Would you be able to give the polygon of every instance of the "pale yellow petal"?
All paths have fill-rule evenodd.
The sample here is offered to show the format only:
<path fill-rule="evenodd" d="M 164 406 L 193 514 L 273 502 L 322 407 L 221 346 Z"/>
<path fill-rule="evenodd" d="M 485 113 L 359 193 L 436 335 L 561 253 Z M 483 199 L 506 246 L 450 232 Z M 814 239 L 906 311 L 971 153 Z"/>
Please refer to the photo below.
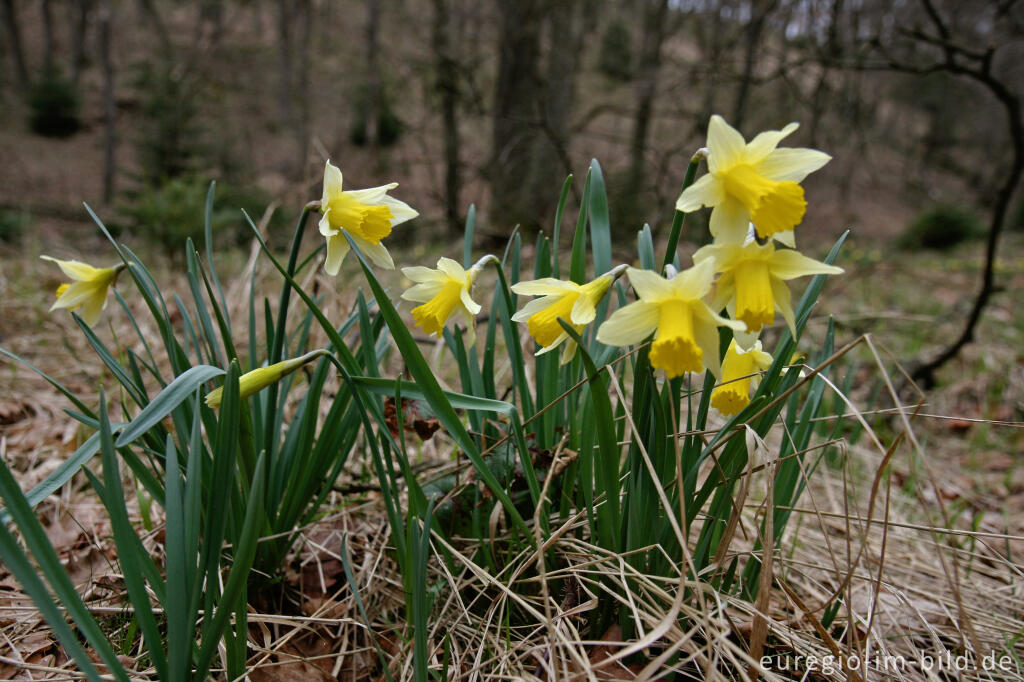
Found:
<path fill-rule="evenodd" d="M 672 294 L 672 287 L 669 281 L 652 271 L 629 267 L 626 271 L 631 285 L 636 292 L 638 299 L 654 302 Z"/>
<path fill-rule="evenodd" d="M 563 331 L 560 335 L 555 338 L 548 346 L 544 346 L 535 353 L 536 357 L 547 353 L 557 348 L 561 344 L 567 340 L 571 340 L 567 332 Z"/>
<path fill-rule="evenodd" d="M 533 315 L 543 310 L 552 305 L 558 300 L 558 296 L 546 296 L 534 299 L 530 301 L 510 318 L 516 322 L 525 322 Z"/>
<path fill-rule="evenodd" d="M 438 261 L 438 270 L 446 276 L 451 279 L 464 284 L 466 281 L 466 272 L 459 263 L 450 258 L 442 257 Z"/>
<path fill-rule="evenodd" d="M 571 361 L 577 352 L 577 344 L 573 339 L 566 337 L 560 357 L 560 364 L 564 365 Z"/>
<path fill-rule="evenodd" d="M 708 129 L 707 143 L 710 153 L 708 159 L 709 170 L 714 173 L 724 170 L 741 161 L 745 146 L 745 142 L 741 134 L 731 126 L 719 115 L 712 115 Z"/>
<path fill-rule="evenodd" d="M 435 269 L 423 266 L 408 266 L 401 269 L 403 275 L 410 280 L 417 283 L 434 282 L 443 283 L 444 276 Z"/>
<path fill-rule="evenodd" d="M 325 271 L 329 275 L 333 276 L 338 274 L 342 262 L 349 251 L 350 247 L 343 234 L 327 235 L 327 254 L 324 267 Z"/>
<path fill-rule="evenodd" d="M 573 325 L 586 325 L 591 323 L 596 317 L 596 308 L 592 300 L 587 296 L 579 296 L 575 302 L 570 315 L 570 320 Z"/>
<path fill-rule="evenodd" d="M 419 216 L 419 213 L 404 202 L 388 195 L 382 199 L 381 204 L 387 206 L 390 210 L 392 215 L 391 224 L 393 226 L 403 223 Z"/>
<path fill-rule="evenodd" d="M 474 316 L 478 314 L 481 310 L 481 305 L 472 300 L 470 293 L 467 288 L 463 288 L 460 294 L 460 300 L 465 310 L 470 314 Z"/>
<path fill-rule="evenodd" d="M 715 273 L 716 263 L 715 259 L 705 259 L 680 273 L 670 281 L 675 296 L 686 299 L 702 299 L 710 292 Z"/>
<path fill-rule="evenodd" d="M 746 163 L 755 164 L 761 161 L 774 151 L 775 151 L 780 141 L 798 129 L 799 124 L 795 122 L 791 122 L 781 130 L 777 130 L 765 131 L 754 137 L 746 147 L 744 159 Z"/>
<path fill-rule="evenodd" d="M 710 231 L 714 238 L 716 243 L 741 243 L 746 239 L 750 221 L 750 215 L 744 204 L 732 197 L 728 197 L 712 209 L 709 225 Z"/>
<path fill-rule="evenodd" d="M 341 195 L 343 184 L 343 175 L 339 168 L 327 161 L 325 167 L 323 188 L 321 204 L 326 207 L 333 198 Z"/>
<path fill-rule="evenodd" d="M 796 337 L 795 314 L 792 307 L 791 298 L 791 293 L 787 284 L 779 279 L 771 278 L 771 286 L 776 308 L 785 320 L 793 337 Z"/>
<path fill-rule="evenodd" d="M 755 166 L 755 170 L 767 178 L 774 181 L 785 181 L 802 182 L 808 174 L 823 167 L 831 158 L 828 154 L 817 150 L 802 148 L 783 148 L 776 150 Z"/>
<path fill-rule="evenodd" d="M 318 225 L 318 229 L 323 236 L 336 236 L 340 234 L 339 229 L 334 227 L 330 224 L 329 217 L 330 210 L 328 207 L 323 213 Z"/>
<path fill-rule="evenodd" d="M 844 272 L 842 268 L 825 264 L 810 258 L 794 250 L 777 250 L 769 259 L 769 272 L 773 277 L 783 280 L 787 280 L 809 275 L 824 274 L 840 274 Z"/>
<path fill-rule="evenodd" d="M 676 203 L 676 211 L 689 212 L 695 211 L 703 206 L 712 207 L 722 202 L 725 198 L 724 186 L 722 182 L 709 173 L 699 179 L 692 185 L 682 192 Z"/>
<path fill-rule="evenodd" d="M 95 281 L 75 281 L 68 286 L 57 300 L 51 306 L 50 311 L 60 309 L 73 308 L 83 304 L 97 293 L 97 285 Z M 106 287 L 102 287 L 105 293 Z"/>
<path fill-rule="evenodd" d="M 58 265 L 65 275 L 73 280 L 85 281 L 94 279 L 100 275 L 102 269 L 94 267 L 83 262 L 71 260 L 71 261 L 60 260 L 49 256 L 41 255 L 40 258 L 54 263 Z"/>
<path fill-rule="evenodd" d="M 425 303 L 432 299 L 442 290 L 444 285 L 442 281 L 430 281 L 417 284 L 411 287 L 401 294 L 401 298 L 404 300 L 421 303 Z"/>
<path fill-rule="evenodd" d="M 638 301 L 618 309 L 599 327 L 596 339 L 601 343 L 612 346 L 627 346 L 641 342 L 654 332 L 657 328 L 659 317 L 659 308 L 657 304 L 644 301 Z"/>
<path fill-rule="evenodd" d="M 97 291 L 91 296 L 83 302 L 81 307 L 75 311 L 88 326 L 92 327 L 96 325 L 100 318 L 102 311 L 106 306 L 107 296 L 107 288 L 103 287 L 102 291 Z"/>
<path fill-rule="evenodd" d="M 394 264 L 391 255 L 382 243 L 373 244 L 355 235 L 351 235 L 362 253 L 372 262 L 377 266 L 386 269 L 394 269 Z"/>
<path fill-rule="evenodd" d="M 775 240 L 791 248 L 796 248 L 795 239 L 795 230 L 791 230 L 787 231 L 777 232 L 772 235 Z"/>
<path fill-rule="evenodd" d="M 716 326 L 707 319 L 702 311 L 695 315 L 694 334 L 694 339 L 702 352 L 704 365 L 717 378 L 721 376 L 721 367 L 719 355 L 719 335 Z"/>
<path fill-rule="evenodd" d="M 538 296 L 557 295 L 577 291 L 579 287 L 574 283 L 560 280 L 548 277 L 539 279 L 519 282 L 511 286 L 511 290 L 516 294 Z"/>
<path fill-rule="evenodd" d="M 393 182 L 386 185 L 366 189 L 345 191 L 345 195 L 365 205 L 383 205 L 388 191 L 398 187 L 398 183 Z"/>

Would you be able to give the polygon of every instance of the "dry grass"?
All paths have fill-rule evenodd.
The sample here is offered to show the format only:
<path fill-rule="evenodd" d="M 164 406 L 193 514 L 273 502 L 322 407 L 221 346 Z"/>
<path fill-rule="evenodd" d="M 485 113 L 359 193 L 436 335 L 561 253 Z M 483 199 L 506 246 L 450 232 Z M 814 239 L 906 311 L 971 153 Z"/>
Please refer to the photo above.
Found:
<path fill-rule="evenodd" d="M 781 662 L 817 657 L 808 679 L 954 679 L 957 670 L 923 669 L 930 657 L 972 655 L 959 679 L 1023 680 L 1024 632 L 1024 478 L 1016 460 L 1024 426 L 1019 420 L 1019 385 L 1010 382 L 989 406 L 1010 405 L 996 419 L 986 412 L 960 411 L 966 376 L 931 395 L 897 398 L 900 369 L 873 336 L 861 336 L 837 362 L 852 361 L 859 367 L 855 389 L 843 397 L 846 422 L 865 427 L 857 442 L 813 440 L 808 463 L 825 447 L 832 451 L 807 477 L 808 485 L 782 542 L 765 554 L 761 598 L 755 604 L 712 590 L 708 581 L 735 558 L 749 559 L 772 494 L 773 446 L 788 435 L 777 425 L 765 444 L 749 439 L 750 468 L 736 494 L 741 513 L 730 522 L 727 548 L 699 582 L 687 578 L 688 553 L 670 558 L 676 573 L 671 579 L 642 574 L 623 559 L 586 542 L 581 513 L 539 540 L 542 550 L 516 555 L 496 574 L 473 560 L 477 547 L 471 542 L 434 536 L 430 581 L 437 589 L 430 634 L 432 668 L 452 679 L 597 680 L 622 679 L 743 679 L 762 655 L 780 657 L 763 679 L 797 679 Z M 253 601 L 249 615 L 252 679 L 382 679 L 381 656 L 395 679 L 412 679 L 412 658 L 400 575 L 389 551 L 389 532 L 378 495 L 362 474 L 368 467 L 355 455 L 337 488 L 362 492 L 333 495 L 327 516 L 305 530 L 285 573 L 280 592 Z M 83 480 L 76 479 L 38 507 L 53 542 L 94 610 L 140 679 L 153 678 L 139 651 L 106 520 Z M 24 259 L 7 259 L 2 306 L 5 345 L 89 396 L 102 376 L 65 316 L 42 316 L 48 295 L 34 288 L 44 270 Z M 51 388 L 28 372 L 9 365 L 0 410 L 5 456 L 27 489 L 52 470 L 81 436 Z M 69 680 L 77 675 L 17 584 L 0 567 L 0 678 Z M 633 614 L 637 630 L 627 640 L 616 628 L 594 633 L 590 619 L 600 594 L 612 595 Z M 437 437 L 419 465 L 427 476 L 454 468 L 444 438 Z M 312 275 L 306 286 L 334 293 L 324 309 L 348 309 L 354 289 Z M 978 367 L 979 357 L 1013 357 L 1013 349 L 995 341 L 975 346 L 958 367 Z M 860 265 L 824 308 L 876 276 L 875 264 Z M 979 370 L 970 391 L 987 397 L 1000 377 Z M 984 656 L 1011 656 L 1010 670 L 985 671 Z M 145 540 L 156 556 L 163 552 L 160 519 Z M 994 306 L 996 321 L 1005 313 L 1019 323 L 1013 301 Z M 891 668 L 853 670 L 853 660 Z M 824 626 L 825 609 L 839 601 L 834 619 Z M 128 330 L 116 326 L 103 332 L 128 339 Z M 497 517 L 492 528 L 499 541 L 506 531 Z M 979 458 L 961 467 L 964 452 Z M 848 319 L 865 314 L 849 307 Z M 1012 323 L 999 332 L 1017 334 Z"/>

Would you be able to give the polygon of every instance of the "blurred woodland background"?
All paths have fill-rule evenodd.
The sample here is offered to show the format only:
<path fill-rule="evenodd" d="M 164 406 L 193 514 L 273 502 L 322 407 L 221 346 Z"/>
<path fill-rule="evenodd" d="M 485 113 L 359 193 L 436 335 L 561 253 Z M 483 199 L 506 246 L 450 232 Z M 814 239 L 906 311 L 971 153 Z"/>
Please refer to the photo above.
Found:
<path fill-rule="evenodd" d="M 804 242 L 829 241 L 849 227 L 862 254 L 884 247 L 943 248 L 985 237 L 988 256 L 998 254 L 1001 234 L 1024 227 L 1024 211 L 1014 197 L 1024 163 L 1021 98 L 1024 93 L 1024 6 L 1012 0 L 966 2 L 946 0 L 338 0 L 2 0 L 0 239 L 16 247 L 27 234 L 46 243 L 95 234 L 79 202 L 94 205 L 112 226 L 177 252 L 183 236 L 200 232 L 206 186 L 218 180 L 217 226 L 242 242 L 249 238 L 237 208 L 267 219 L 271 235 L 319 192 L 323 163 L 329 158 L 342 167 L 349 188 L 401 181 L 397 194 L 422 213 L 403 238 L 423 244 L 458 236 L 469 204 L 477 205 L 479 230 L 501 244 L 513 226 L 550 228 L 561 184 L 570 171 L 581 178 L 592 156 L 601 161 L 608 179 L 614 227 L 627 245 L 644 222 L 666 228 L 691 154 L 702 145 L 709 115 L 719 113 L 748 136 L 798 120 L 803 126 L 786 144 L 826 149 L 835 160 L 806 182 L 810 208 L 800 232 Z M 977 313 L 997 287 L 990 257 L 973 292 Z M 968 337 L 976 314 L 964 306 Z M 688 235 L 706 234 L 692 223 Z"/>

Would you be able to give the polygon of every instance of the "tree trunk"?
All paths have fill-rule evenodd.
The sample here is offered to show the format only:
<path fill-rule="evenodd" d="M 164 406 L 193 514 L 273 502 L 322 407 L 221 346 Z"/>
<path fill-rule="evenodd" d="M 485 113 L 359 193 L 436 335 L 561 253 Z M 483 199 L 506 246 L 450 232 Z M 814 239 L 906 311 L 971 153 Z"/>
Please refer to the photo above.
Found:
<path fill-rule="evenodd" d="M 379 0 L 366 0 L 366 7 L 367 15 L 365 29 L 365 75 L 363 96 L 362 100 L 365 107 L 366 139 L 369 146 L 374 147 L 378 146 L 380 141 L 379 121 L 382 109 L 381 103 L 382 91 L 379 63 L 379 48 L 380 4 Z"/>
<path fill-rule="evenodd" d="M 14 0 L 2 0 L 0 7 L 2 13 L 9 44 L 18 85 L 24 92 L 30 88 L 30 79 L 21 38 L 20 25 L 18 20 L 17 11 Z"/>
<path fill-rule="evenodd" d="M 310 101 L 311 39 L 312 35 L 313 11 L 311 0 L 299 0 L 300 17 L 298 79 L 298 103 L 299 107 L 298 118 L 295 134 L 296 138 L 296 176 L 302 179 L 308 158 L 311 123 Z"/>
<path fill-rule="evenodd" d="M 100 56 L 103 79 L 104 125 L 104 144 L 103 199 L 105 204 L 110 204 L 113 199 L 115 190 L 116 142 L 116 106 L 114 88 L 114 75 L 111 44 L 111 32 L 112 12 L 109 0 L 103 0 L 99 13 L 100 31 L 99 40 Z"/>
<path fill-rule="evenodd" d="M 458 65 L 452 49 L 451 30 L 452 20 L 449 3 L 445 0 L 433 0 L 434 13 L 432 31 L 432 40 L 436 72 L 435 89 L 440 99 L 444 147 L 444 193 L 446 222 L 449 235 L 455 237 L 463 231 L 460 203 L 461 173 L 459 154 L 460 146 L 457 112 L 459 94 L 458 79 Z"/>
<path fill-rule="evenodd" d="M 576 79 L 577 61 L 581 46 L 578 39 L 580 24 L 579 0 L 553 0 L 549 5 L 548 18 L 549 32 L 548 59 L 545 92 L 542 104 L 543 130 L 536 152 L 535 171 L 532 178 L 532 191 L 538 204 L 538 211 L 542 217 L 548 217 L 553 213 L 559 187 L 572 169 L 569 147 L 570 141 L 569 127 Z"/>
<path fill-rule="evenodd" d="M 87 62 L 87 39 L 89 18 L 94 0 L 79 0 L 74 3 L 75 11 L 72 18 L 73 24 L 71 28 L 72 52 L 72 77 L 74 84 L 78 84 Z"/>
<path fill-rule="evenodd" d="M 537 65 L 539 49 L 542 9 L 540 0 L 523 0 L 512 2 L 497 1 L 500 23 L 498 75 L 495 96 L 490 180 L 492 191 L 491 218 L 496 227 L 507 228 L 519 223 L 528 229 L 536 229 L 541 224 L 531 186 L 530 179 L 534 171 L 534 152 L 540 131 L 539 99 L 541 88 Z"/>
<path fill-rule="evenodd" d="M 752 9 L 753 14 L 746 27 L 744 40 L 745 46 L 743 68 L 738 86 L 731 124 L 739 130 L 742 125 L 746 110 L 749 93 L 753 80 L 756 63 L 764 27 L 768 17 L 776 4 L 777 0 L 755 0 Z"/>
<path fill-rule="evenodd" d="M 279 68 L 278 96 L 279 116 L 281 127 L 286 131 L 291 131 L 293 124 L 293 114 L 292 97 L 293 93 L 292 74 L 293 50 L 291 32 L 291 3 L 287 0 L 277 0 L 278 15 L 277 20 Z"/>
<path fill-rule="evenodd" d="M 50 69 L 54 64 L 54 60 L 56 49 L 52 7 L 51 0 L 41 0 L 40 4 L 41 18 L 43 34 L 44 58 L 44 69 Z"/>
<path fill-rule="evenodd" d="M 669 0 L 645 0 L 640 55 L 635 83 L 636 110 L 634 115 L 629 153 L 630 165 L 623 193 L 619 200 L 621 215 L 620 225 L 629 230 L 639 229 L 641 223 L 644 219 L 640 195 L 643 191 L 646 179 L 645 164 L 645 152 L 652 119 L 664 38 L 666 34 L 666 22 Z"/>

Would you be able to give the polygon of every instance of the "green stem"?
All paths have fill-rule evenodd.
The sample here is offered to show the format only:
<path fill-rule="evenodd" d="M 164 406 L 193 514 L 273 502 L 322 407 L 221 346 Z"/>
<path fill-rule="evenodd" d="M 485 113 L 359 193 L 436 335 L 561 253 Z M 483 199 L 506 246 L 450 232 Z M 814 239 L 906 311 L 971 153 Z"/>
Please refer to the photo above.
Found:
<path fill-rule="evenodd" d="M 677 247 L 684 223 L 686 214 L 680 211 L 676 210 L 674 216 L 662 266 L 659 273 L 664 272 L 666 266 L 673 262 Z M 706 157 L 704 150 L 700 150 L 692 156 L 685 175 L 681 191 L 684 191 L 691 186 L 694 182 L 697 170 L 701 161 Z"/>

